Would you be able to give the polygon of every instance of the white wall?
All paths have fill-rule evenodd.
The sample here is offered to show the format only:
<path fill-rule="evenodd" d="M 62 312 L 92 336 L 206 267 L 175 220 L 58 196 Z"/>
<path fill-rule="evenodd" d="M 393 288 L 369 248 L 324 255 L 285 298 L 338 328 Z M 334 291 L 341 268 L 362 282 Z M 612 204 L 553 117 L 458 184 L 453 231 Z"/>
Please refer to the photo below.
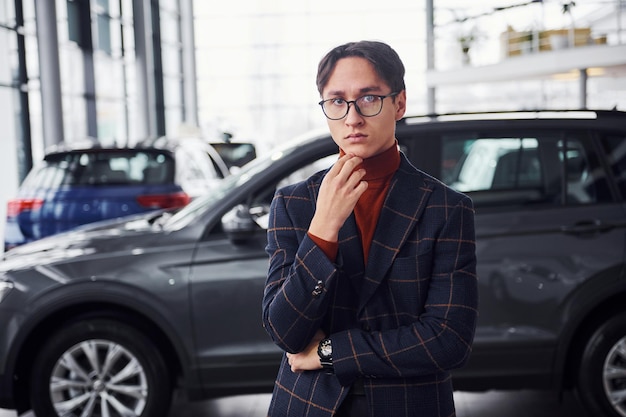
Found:
<path fill-rule="evenodd" d="M 0 169 L 2 173 L 2 179 L 0 182 L 0 236 L 4 236 L 4 229 L 6 218 L 6 211 L 8 199 L 15 195 L 18 185 L 18 178 L 17 149 L 14 132 L 16 132 L 16 128 L 15 124 L 18 117 L 14 108 L 9 104 L 14 102 L 16 93 L 13 89 L 5 88 L 0 88 L 0 128 L 3 134 L 0 138 Z M 4 245 L 0 244 L 0 253 L 3 251 Z M 0 56 L 3 56 L 1 49 Z"/>

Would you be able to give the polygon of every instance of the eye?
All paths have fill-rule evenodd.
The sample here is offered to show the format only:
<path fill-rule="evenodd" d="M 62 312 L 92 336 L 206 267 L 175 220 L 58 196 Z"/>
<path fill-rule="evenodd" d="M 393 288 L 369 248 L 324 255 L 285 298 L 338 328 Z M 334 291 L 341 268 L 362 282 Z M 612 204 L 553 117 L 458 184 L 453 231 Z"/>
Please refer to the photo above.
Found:
<path fill-rule="evenodd" d="M 334 98 L 329 100 L 329 103 L 336 106 L 341 106 L 345 105 L 346 101 L 344 99 L 340 98 Z"/>
<path fill-rule="evenodd" d="M 378 96 L 372 95 L 366 95 L 359 98 L 359 102 L 365 104 L 370 104 L 375 102 L 378 100 Z"/>

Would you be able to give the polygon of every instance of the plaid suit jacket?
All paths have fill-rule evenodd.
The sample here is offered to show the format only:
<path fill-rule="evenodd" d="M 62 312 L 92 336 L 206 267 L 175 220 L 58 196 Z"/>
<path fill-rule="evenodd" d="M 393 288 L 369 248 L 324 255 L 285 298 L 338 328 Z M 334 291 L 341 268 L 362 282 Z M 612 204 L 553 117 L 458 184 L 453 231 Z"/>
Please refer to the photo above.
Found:
<path fill-rule="evenodd" d="M 316 174 L 305 181 L 277 190 L 271 207 L 266 250 L 270 257 L 269 269 L 263 302 L 263 322 L 266 330 L 277 345 L 287 352 L 301 352 L 306 346 L 320 327 L 332 339 L 335 374 L 328 374 L 323 371 L 292 372 L 284 355 L 276 381 L 269 412 L 270 416 L 332 416 L 356 379 L 363 379 L 371 416 L 391 417 L 400 416 L 441 417 L 455 414 L 450 370 L 463 366 L 470 354 L 477 317 L 477 286 L 473 205 L 470 199 L 415 168 L 402 156 L 400 167 L 393 178 L 379 218 L 370 250 L 370 257 L 365 263 L 354 215 L 349 217 L 340 231 L 338 259 L 333 263 L 307 235 L 324 171 Z"/>

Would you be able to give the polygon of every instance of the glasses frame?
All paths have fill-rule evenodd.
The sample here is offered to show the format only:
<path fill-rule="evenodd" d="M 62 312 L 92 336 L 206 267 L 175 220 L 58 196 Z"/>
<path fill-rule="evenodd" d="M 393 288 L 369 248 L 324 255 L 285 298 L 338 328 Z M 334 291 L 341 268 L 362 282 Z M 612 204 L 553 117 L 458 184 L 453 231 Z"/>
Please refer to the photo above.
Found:
<path fill-rule="evenodd" d="M 396 92 L 393 92 L 386 95 L 366 94 L 354 100 L 349 101 L 345 101 L 347 105 L 345 114 L 342 117 L 336 118 L 329 117 L 326 113 L 324 106 L 325 103 L 336 99 L 338 98 L 332 98 L 320 101 L 317 105 L 320 105 L 324 114 L 327 119 L 332 120 L 340 120 L 344 118 L 348 115 L 350 109 L 350 105 L 354 103 L 354 108 L 356 109 L 357 113 L 363 117 L 372 117 L 376 116 L 382 112 L 383 104 L 385 98 L 397 96 L 400 92 L 400 91 Z M 362 113 L 356 101 L 368 96 L 376 97 L 381 100 L 380 110 L 375 114 L 371 115 L 366 115 Z"/>

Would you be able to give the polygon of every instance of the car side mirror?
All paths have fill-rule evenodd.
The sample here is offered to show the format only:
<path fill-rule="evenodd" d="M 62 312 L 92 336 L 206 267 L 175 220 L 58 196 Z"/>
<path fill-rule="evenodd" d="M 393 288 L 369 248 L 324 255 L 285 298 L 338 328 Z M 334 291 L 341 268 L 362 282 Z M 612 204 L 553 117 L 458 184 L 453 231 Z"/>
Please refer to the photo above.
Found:
<path fill-rule="evenodd" d="M 267 216 L 268 210 L 261 206 L 257 206 L 251 207 L 245 204 L 239 204 L 223 215 L 221 221 L 223 230 L 229 237 L 232 241 L 240 241 L 245 240 L 258 232 L 267 228 Z"/>

